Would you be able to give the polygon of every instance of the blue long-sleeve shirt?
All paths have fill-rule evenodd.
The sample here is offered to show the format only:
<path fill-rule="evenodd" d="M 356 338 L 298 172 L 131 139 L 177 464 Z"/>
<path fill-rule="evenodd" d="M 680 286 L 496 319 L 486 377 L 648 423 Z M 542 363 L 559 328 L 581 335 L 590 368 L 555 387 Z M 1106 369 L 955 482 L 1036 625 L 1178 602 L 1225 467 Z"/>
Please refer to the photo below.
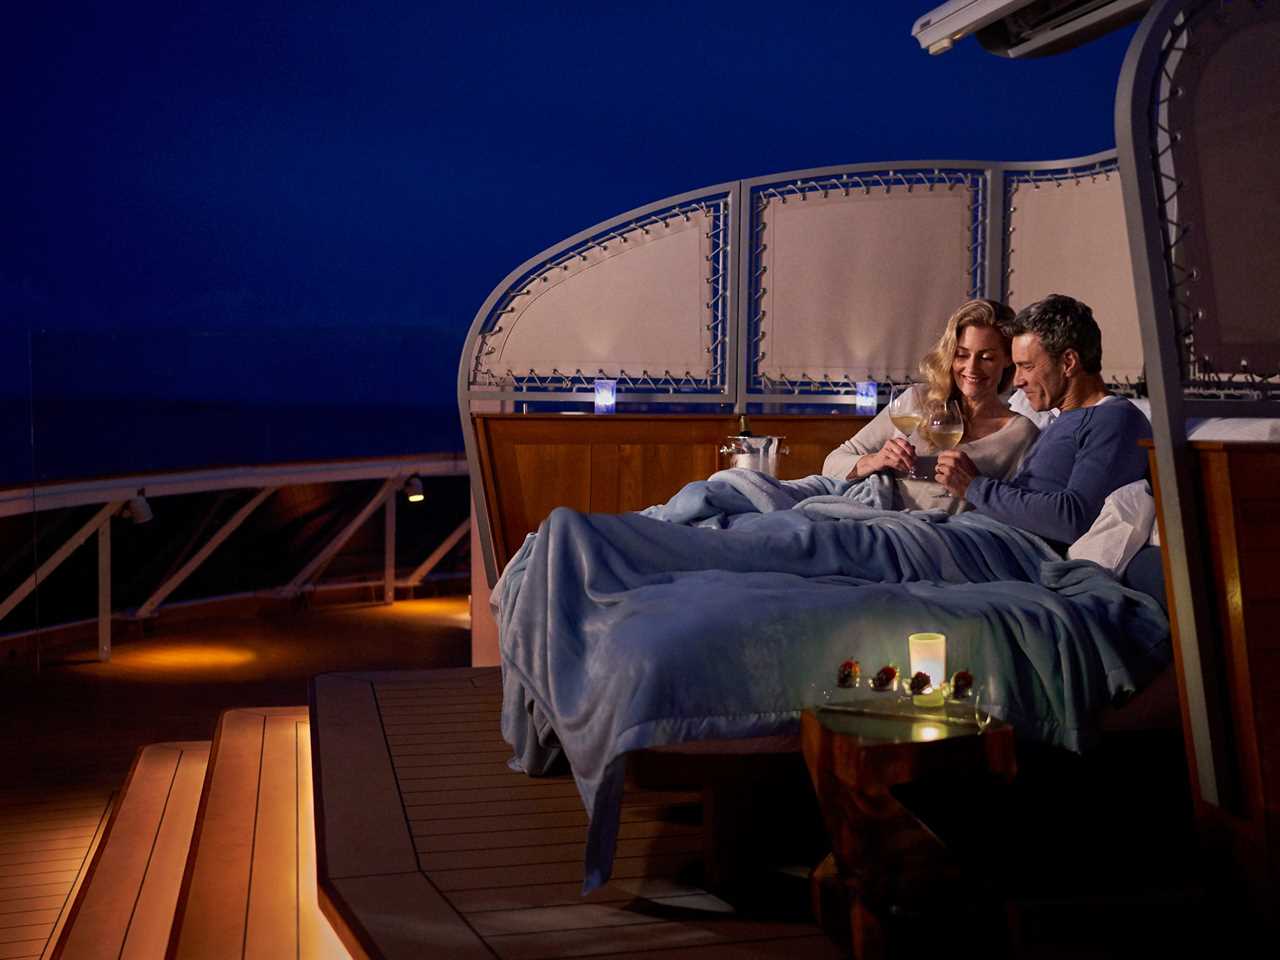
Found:
<path fill-rule="evenodd" d="M 1148 452 L 1137 444 L 1140 439 L 1152 437 L 1151 428 L 1144 414 L 1129 401 L 1120 398 L 1063 413 L 1043 431 L 1017 474 L 1007 481 L 980 476 L 971 481 L 964 498 L 980 512 L 1061 545 L 1073 543 L 1091 527 L 1107 496 L 1119 487 L 1147 476 Z"/>

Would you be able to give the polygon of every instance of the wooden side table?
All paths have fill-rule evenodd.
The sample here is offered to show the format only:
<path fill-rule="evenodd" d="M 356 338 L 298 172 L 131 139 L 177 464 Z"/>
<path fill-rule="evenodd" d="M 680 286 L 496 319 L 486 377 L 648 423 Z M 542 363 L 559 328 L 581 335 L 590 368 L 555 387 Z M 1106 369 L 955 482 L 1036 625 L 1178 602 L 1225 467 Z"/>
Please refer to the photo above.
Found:
<path fill-rule="evenodd" d="M 957 907 L 972 891 L 959 865 L 936 836 L 891 794 L 891 788 L 930 777 L 967 776 L 981 772 L 1009 782 L 1016 770 L 1013 728 L 995 719 L 984 731 L 974 722 L 972 707 L 949 704 L 941 708 L 917 708 L 890 695 L 870 693 L 844 703 L 808 710 L 802 716 L 802 748 L 833 848 L 832 856 L 813 872 L 814 910 L 827 929 L 843 936 L 843 918 L 833 917 L 822 891 L 834 881 L 842 891 L 853 955 L 859 958 L 880 958 L 891 952 L 885 921 L 893 909 L 922 915 L 943 902 Z"/>

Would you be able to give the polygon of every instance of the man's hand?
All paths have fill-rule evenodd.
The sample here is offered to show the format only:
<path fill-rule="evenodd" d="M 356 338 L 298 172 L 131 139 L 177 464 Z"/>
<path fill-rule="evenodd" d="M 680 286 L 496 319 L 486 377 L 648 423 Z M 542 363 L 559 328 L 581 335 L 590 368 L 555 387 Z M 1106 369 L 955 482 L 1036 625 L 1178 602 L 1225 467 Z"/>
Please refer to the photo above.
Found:
<path fill-rule="evenodd" d="M 966 453 L 954 449 L 939 453 L 935 477 L 938 482 L 945 487 L 952 497 L 963 500 L 970 483 L 979 473 L 976 467 Z"/>
<path fill-rule="evenodd" d="M 878 452 L 861 457 L 855 468 L 856 477 L 860 478 L 886 469 L 908 474 L 914 466 L 916 458 L 914 449 L 908 441 L 899 437 L 889 438 Z"/>

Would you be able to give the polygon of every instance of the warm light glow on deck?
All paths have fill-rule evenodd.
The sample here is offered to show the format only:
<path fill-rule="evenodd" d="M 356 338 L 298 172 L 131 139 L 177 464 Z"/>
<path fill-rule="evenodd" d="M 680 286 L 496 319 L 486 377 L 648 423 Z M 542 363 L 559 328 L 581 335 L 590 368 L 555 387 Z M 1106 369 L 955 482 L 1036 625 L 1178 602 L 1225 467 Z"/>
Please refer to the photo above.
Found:
<path fill-rule="evenodd" d="M 374 616 L 419 618 L 466 628 L 470 628 L 470 606 L 466 597 L 449 596 L 398 601 L 395 605 L 378 606 L 366 609 L 367 614 Z"/>
<path fill-rule="evenodd" d="M 256 651 L 242 647 L 212 644 L 184 644 L 144 650 L 119 650 L 113 658 L 118 666 L 178 672 L 192 670 L 216 669 L 241 666 L 257 659 L 258 655 Z"/>

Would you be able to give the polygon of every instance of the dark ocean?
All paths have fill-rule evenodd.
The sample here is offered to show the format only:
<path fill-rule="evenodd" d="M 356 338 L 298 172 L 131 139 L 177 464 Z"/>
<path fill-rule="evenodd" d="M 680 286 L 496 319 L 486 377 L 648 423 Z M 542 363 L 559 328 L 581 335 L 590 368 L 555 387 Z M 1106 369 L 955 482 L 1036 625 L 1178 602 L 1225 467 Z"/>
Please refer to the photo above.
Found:
<path fill-rule="evenodd" d="M 266 464 L 300 460 L 349 459 L 463 450 L 457 408 L 406 404 L 264 404 L 85 394 L 34 399 L 0 397 L 0 407 L 5 413 L 0 441 L 7 455 L 0 461 L 0 487 L 64 480 L 218 466 Z"/>
<path fill-rule="evenodd" d="M 367 325 L 358 329 L 209 328 L 7 331 L 0 339 L 0 487 L 62 480 L 216 466 L 341 458 L 345 459 L 463 450 L 454 392 L 463 331 L 392 325 Z"/>

